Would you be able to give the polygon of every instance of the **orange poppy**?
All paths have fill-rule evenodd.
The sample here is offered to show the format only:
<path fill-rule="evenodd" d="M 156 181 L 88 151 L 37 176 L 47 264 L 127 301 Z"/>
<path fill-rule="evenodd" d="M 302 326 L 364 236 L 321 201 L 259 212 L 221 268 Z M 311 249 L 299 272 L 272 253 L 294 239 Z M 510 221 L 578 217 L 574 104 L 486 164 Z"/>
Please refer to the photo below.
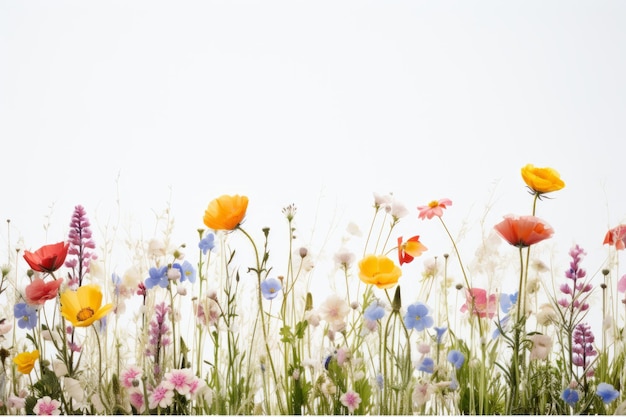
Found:
<path fill-rule="evenodd" d="M 504 217 L 503 221 L 494 226 L 495 231 L 510 244 L 517 247 L 526 247 L 534 244 L 549 238 L 553 235 L 554 231 L 549 225 L 537 217 L 533 216 L 514 216 L 510 215 Z"/>
<path fill-rule="evenodd" d="M 210 202 L 205 212 L 203 220 L 206 226 L 214 230 L 234 230 L 243 220 L 246 214 L 248 203 L 248 197 L 237 195 L 223 195 Z"/>

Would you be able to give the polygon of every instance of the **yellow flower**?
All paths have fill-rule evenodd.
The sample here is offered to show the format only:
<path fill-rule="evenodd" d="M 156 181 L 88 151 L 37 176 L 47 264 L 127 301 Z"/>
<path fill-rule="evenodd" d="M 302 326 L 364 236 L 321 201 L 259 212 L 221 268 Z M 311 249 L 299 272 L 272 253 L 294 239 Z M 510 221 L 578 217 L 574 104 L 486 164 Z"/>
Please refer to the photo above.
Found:
<path fill-rule="evenodd" d="M 84 285 L 75 290 L 67 290 L 61 294 L 60 298 L 61 310 L 61 314 L 76 327 L 86 327 L 92 324 L 93 322 L 102 318 L 112 310 L 113 305 L 109 304 L 102 306 L 102 293 L 98 285 Z"/>
<path fill-rule="evenodd" d="M 565 185 L 557 171 L 551 168 L 538 168 L 531 164 L 528 164 L 521 169 L 522 178 L 525 182 L 535 193 L 540 194 L 556 191 L 562 189 Z"/>
<path fill-rule="evenodd" d="M 402 274 L 401 269 L 389 258 L 385 256 L 368 255 L 359 262 L 359 278 L 365 283 L 375 285 L 379 288 L 383 289 L 390 288 L 397 284 L 398 280 Z"/>
<path fill-rule="evenodd" d="M 40 354 L 38 350 L 35 350 L 31 352 L 24 352 L 16 355 L 13 361 L 17 366 L 17 370 L 21 373 L 26 375 L 30 373 L 34 367 L 36 360 L 39 358 Z"/>
<path fill-rule="evenodd" d="M 237 195 L 223 195 L 218 198 L 211 201 L 206 209 L 203 220 L 206 226 L 214 230 L 233 230 L 242 222 L 246 214 L 248 203 L 248 197 Z"/>

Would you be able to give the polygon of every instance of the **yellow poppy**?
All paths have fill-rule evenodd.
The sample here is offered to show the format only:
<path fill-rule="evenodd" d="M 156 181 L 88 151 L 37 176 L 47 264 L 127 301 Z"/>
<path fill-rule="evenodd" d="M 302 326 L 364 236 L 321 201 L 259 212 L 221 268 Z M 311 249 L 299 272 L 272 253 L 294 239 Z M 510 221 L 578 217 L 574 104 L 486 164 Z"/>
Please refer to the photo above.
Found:
<path fill-rule="evenodd" d="M 206 226 L 214 230 L 233 230 L 242 222 L 246 214 L 248 203 L 248 197 L 237 195 L 223 195 L 210 202 L 205 212 L 203 220 Z"/>
<path fill-rule="evenodd" d="M 30 373 L 34 367 L 35 363 L 40 355 L 39 350 L 35 350 L 31 352 L 24 352 L 16 355 L 13 361 L 17 366 L 17 370 L 21 373 L 26 375 Z"/>
<path fill-rule="evenodd" d="M 541 194 L 556 191 L 564 188 L 565 184 L 561 179 L 559 173 L 555 170 L 549 167 L 543 168 L 538 168 L 531 164 L 528 164 L 521 169 L 522 177 L 526 184 L 536 193 Z"/>
<path fill-rule="evenodd" d="M 375 285 L 379 288 L 383 289 L 390 288 L 396 285 L 402 273 L 401 269 L 389 258 L 385 256 L 368 255 L 359 262 L 359 278 L 365 283 Z"/>
<path fill-rule="evenodd" d="M 100 289 L 97 285 L 84 285 L 75 290 L 67 290 L 61 294 L 60 299 L 61 309 L 61 314 L 76 327 L 87 327 L 97 320 L 101 319 L 112 310 L 113 305 L 109 304 L 102 306 L 102 293 Z"/>

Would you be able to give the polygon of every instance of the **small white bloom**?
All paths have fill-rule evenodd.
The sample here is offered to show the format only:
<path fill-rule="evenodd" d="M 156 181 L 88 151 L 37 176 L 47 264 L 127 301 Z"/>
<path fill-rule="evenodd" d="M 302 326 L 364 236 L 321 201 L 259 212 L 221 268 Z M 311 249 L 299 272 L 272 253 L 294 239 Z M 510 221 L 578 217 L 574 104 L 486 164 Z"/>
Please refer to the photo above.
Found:
<path fill-rule="evenodd" d="M 81 403 L 84 398 L 84 390 L 81 386 L 79 381 L 72 378 L 66 377 L 62 380 L 64 381 L 65 390 L 76 402 Z"/>
<path fill-rule="evenodd" d="M 61 361 L 57 360 L 53 360 L 52 363 L 52 367 L 54 372 L 57 377 L 60 377 L 65 375 L 69 372 L 65 364 Z"/>
<path fill-rule="evenodd" d="M 148 246 L 148 255 L 152 257 L 158 257 L 165 256 L 166 254 L 166 247 L 164 242 L 158 239 L 154 238 L 149 241 Z"/>

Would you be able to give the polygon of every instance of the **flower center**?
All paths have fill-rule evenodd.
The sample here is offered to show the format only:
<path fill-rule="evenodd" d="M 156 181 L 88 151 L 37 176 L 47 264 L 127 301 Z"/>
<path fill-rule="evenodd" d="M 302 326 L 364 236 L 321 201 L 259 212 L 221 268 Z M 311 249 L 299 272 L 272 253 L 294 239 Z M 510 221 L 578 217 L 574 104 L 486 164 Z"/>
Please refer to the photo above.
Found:
<path fill-rule="evenodd" d="M 439 204 L 438 200 L 434 200 L 432 201 L 427 205 L 431 208 L 434 208 L 438 206 Z"/>
<path fill-rule="evenodd" d="M 89 307 L 84 307 L 86 308 L 83 308 L 78 312 L 76 317 L 78 321 L 84 321 L 90 318 L 94 315 L 94 313 L 93 309 Z"/>

